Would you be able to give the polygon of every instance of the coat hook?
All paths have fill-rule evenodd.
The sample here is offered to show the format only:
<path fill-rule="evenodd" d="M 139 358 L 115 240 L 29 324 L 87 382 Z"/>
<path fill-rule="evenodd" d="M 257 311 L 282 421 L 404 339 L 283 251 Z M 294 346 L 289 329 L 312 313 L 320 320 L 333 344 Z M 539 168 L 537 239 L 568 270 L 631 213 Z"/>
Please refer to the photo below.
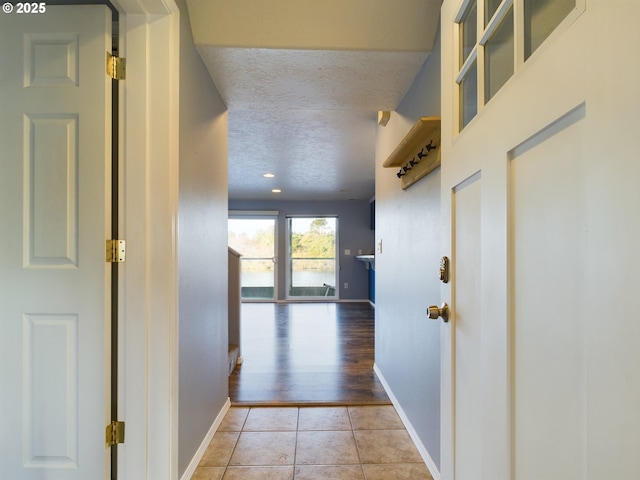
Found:
<path fill-rule="evenodd" d="M 437 147 L 433 145 L 433 140 L 431 139 L 429 144 L 425 146 L 427 153 L 431 150 L 436 148 Z"/>

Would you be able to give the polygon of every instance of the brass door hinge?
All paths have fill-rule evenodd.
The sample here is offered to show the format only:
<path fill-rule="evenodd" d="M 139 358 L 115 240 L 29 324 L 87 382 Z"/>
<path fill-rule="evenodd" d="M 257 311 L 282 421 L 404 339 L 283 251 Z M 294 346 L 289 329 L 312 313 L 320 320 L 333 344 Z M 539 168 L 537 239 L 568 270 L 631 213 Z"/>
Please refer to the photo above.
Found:
<path fill-rule="evenodd" d="M 118 80 L 124 80 L 126 77 L 126 59 L 118 57 L 113 55 L 109 52 L 107 52 L 106 65 L 106 71 L 108 76 L 113 79 Z"/>
<path fill-rule="evenodd" d="M 121 240 L 113 239 L 106 241 L 106 261 L 109 263 L 124 263 L 126 254 L 126 240 Z"/>
<path fill-rule="evenodd" d="M 119 444 L 123 444 L 125 439 L 125 423 L 118 421 L 112 421 L 106 428 L 106 445 L 111 446 Z"/>

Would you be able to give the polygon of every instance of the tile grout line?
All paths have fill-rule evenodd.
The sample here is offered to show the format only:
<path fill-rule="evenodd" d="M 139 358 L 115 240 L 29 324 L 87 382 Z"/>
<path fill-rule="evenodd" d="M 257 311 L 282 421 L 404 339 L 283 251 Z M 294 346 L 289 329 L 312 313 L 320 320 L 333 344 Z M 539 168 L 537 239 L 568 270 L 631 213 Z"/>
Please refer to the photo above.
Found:
<path fill-rule="evenodd" d="M 366 475 L 363 463 L 362 458 L 355 433 L 355 429 L 354 424 L 352 420 L 351 413 L 351 408 L 347 405 L 347 414 L 349 421 L 354 442 L 363 477 L 364 480 L 366 480 Z"/>
<path fill-rule="evenodd" d="M 238 432 L 238 436 L 230 455 L 228 460 L 227 460 L 225 468 L 222 477 L 223 479 L 226 474 L 230 466 L 231 459 L 232 459 L 238 445 L 239 444 L 242 433 L 250 412 L 251 408 L 249 408 L 242 424 L 240 427 L 240 431 Z"/>
<path fill-rule="evenodd" d="M 295 438 L 294 451 L 293 466 L 292 479 L 295 480 L 296 474 L 297 459 L 298 449 L 298 436 L 300 421 L 300 408 L 296 407 L 297 409 Z"/>

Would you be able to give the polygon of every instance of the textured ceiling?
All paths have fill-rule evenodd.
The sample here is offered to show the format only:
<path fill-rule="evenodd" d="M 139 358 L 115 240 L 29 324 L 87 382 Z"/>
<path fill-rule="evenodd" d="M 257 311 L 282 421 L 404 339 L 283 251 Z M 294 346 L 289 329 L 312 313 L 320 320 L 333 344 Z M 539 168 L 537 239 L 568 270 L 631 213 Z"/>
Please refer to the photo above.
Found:
<path fill-rule="evenodd" d="M 427 57 L 427 52 L 393 52 L 269 49 L 252 49 L 199 46 L 199 51 L 227 105 L 231 110 L 236 109 L 332 110 L 391 110 L 397 107 Z"/>
<path fill-rule="evenodd" d="M 369 199 L 374 195 L 375 141 L 378 110 L 395 110 L 405 95 L 429 54 L 429 49 L 401 51 L 352 50 L 344 49 L 260 48 L 234 47 L 197 43 L 203 35 L 194 29 L 197 48 L 229 110 L 229 198 L 235 199 L 337 200 L 352 199 Z M 436 24 L 439 10 L 431 9 Z M 275 178 L 264 178 L 263 173 L 274 173 Z M 270 191 L 277 187 L 283 191 L 277 195 Z M 200 18 L 198 24 L 205 25 Z"/>
<path fill-rule="evenodd" d="M 401 100 L 418 72 L 427 55 L 422 53 L 356 52 L 249 49 L 198 47 L 229 109 L 229 186 L 230 198 L 260 199 L 273 197 L 272 188 L 282 189 L 278 199 L 370 199 L 374 193 L 374 175 L 375 137 L 378 110 L 393 110 Z M 275 178 L 266 180 L 261 174 L 274 172 Z"/>
<path fill-rule="evenodd" d="M 271 188 L 280 188 L 283 192 L 276 198 L 297 200 L 306 199 L 324 200 L 339 199 L 370 199 L 374 192 L 374 151 L 376 128 L 376 114 L 364 111 L 338 110 L 281 110 L 263 111 L 229 110 L 229 186 L 230 198 L 261 199 L 273 197 Z M 275 178 L 265 178 L 261 175 L 267 172 L 275 174 Z"/>

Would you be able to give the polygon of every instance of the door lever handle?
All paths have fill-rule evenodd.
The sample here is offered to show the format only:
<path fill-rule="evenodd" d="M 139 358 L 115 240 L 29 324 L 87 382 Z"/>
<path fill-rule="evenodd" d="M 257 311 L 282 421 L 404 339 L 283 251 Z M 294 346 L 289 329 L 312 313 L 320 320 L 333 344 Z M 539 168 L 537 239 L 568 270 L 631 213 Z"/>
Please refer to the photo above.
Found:
<path fill-rule="evenodd" d="M 446 302 L 440 307 L 434 306 L 428 306 L 427 311 L 428 318 L 433 319 L 437 319 L 441 317 L 445 323 L 448 322 L 449 308 Z"/>

